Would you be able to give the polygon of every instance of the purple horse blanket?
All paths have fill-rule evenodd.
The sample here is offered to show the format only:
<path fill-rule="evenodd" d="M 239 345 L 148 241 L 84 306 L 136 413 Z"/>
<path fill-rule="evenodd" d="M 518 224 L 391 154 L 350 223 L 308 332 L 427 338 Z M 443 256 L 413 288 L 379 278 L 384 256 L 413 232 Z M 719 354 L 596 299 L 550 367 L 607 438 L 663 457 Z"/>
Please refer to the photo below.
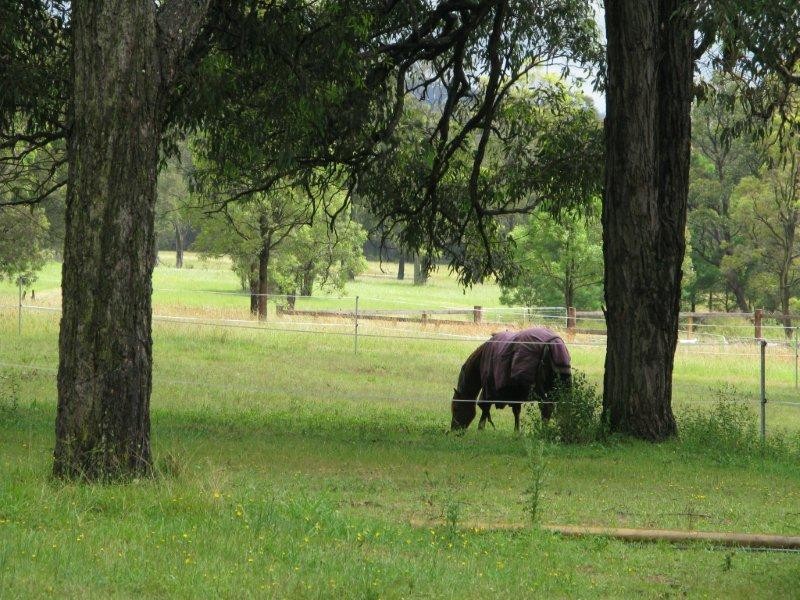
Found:
<path fill-rule="evenodd" d="M 570 375 L 571 371 L 571 359 L 567 348 L 560 336 L 542 326 L 515 332 L 509 331 L 494 334 L 486 343 L 481 364 L 481 377 L 486 400 L 498 399 L 498 391 L 511 388 L 526 388 L 536 384 L 536 375 L 541 372 L 538 365 L 549 355 L 555 373 Z"/>

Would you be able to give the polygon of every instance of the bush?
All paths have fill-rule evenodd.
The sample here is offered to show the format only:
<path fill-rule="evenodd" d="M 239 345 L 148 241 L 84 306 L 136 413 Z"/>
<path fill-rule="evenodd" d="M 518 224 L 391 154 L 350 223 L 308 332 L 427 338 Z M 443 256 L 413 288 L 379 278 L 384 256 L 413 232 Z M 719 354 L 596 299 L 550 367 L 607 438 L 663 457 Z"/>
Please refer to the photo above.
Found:
<path fill-rule="evenodd" d="M 681 419 L 680 436 L 684 444 L 716 452 L 722 456 L 751 453 L 760 446 L 756 412 L 737 398 L 740 396 L 735 388 L 730 385 L 715 390 L 711 410 L 689 409 Z"/>
<path fill-rule="evenodd" d="M 759 431 L 757 409 L 741 400 L 742 394 L 733 386 L 724 386 L 714 391 L 714 400 L 710 410 L 691 409 L 687 411 L 679 421 L 679 434 L 684 446 L 706 454 L 714 455 L 719 460 L 726 462 L 732 459 L 760 455 L 783 458 L 800 456 L 800 440 L 787 435 L 783 430 L 769 430 L 766 440 L 762 442 Z"/>
<path fill-rule="evenodd" d="M 547 441 L 568 444 L 587 444 L 605 439 L 606 430 L 601 421 L 602 399 L 595 386 L 589 383 L 584 373 L 575 371 L 573 374 L 571 386 L 559 385 L 549 394 L 547 401 L 555 403 L 552 418 L 549 422 L 542 421 L 537 414 L 539 409 L 537 403 L 531 403 L 528 409 L 532 424 L 534 435 Z"/>

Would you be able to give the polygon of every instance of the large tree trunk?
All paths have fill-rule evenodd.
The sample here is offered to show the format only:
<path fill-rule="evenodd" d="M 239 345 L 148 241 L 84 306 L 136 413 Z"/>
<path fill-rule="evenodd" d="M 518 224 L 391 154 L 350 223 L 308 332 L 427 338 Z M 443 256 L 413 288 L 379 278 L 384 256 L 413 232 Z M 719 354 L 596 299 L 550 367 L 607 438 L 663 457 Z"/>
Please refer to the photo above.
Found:
<path fill-rule="evenodd" d="M 55 476 L 98 479 L 141 474 L 149 470 L 151 462 L 149 408 L 152 356 L 151 327 L 151 276 L 155 261 L 154 214 L 159 136 L 159 86 L 155 14 L 151 2 L 96 2 L 73 2 L 74 79 L 73 122 L 69 145 L 69 169 L 64 260 L 62 271 L 63 312 L 59 342 L 58 400 L 54 470 Z"/>
<path fill-rule="evenodd" d="M 56 477 L 100 479 L 136 476 L 151 470 L 149 404 L 152 381 L 151 279 L 155 261 L 154 213 L 158 151 L 162 124 L 161 105 L 182 60 L 202 25 L 209 0 L 173 0 L 158 7 L 150 0 L 74 0 L 71 4 L 73 54 L 71 124 L 68 151 L 69 164 L 62 287 L 63 307 L 59 344 L 58 399 L 53 471 Z"/>
<path fill-rule="evenodd" d="M 399 255 L 397 278 L 399 280 L 404 280 L 405 270 L 405 255 L 401 252 Z"/>
<path fill-rule="evenodd" d="M 604 386 L 604 416 L 613 430 L 650 440 L 662 440 L 677 433 L 671 406 L 673 360 L 676 347 L 687 207 L 692 71 L 692 22 L 676 12 L 685 4 L 680 0 L 606 0 L 608 71 L 606 134 L 606 189 L 603 207 L 606 317 L 608 331 Z"/>

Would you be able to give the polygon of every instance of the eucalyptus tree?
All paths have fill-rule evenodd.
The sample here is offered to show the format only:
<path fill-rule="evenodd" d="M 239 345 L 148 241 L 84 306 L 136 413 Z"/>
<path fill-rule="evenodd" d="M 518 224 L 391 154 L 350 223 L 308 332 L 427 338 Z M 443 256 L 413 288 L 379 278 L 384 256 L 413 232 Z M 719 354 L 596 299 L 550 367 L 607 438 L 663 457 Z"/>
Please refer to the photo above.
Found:
<path fill-rule="evenodd" d="M 742 103 L 746 122 L 784 112 L 790 103 L 787 91 L 800 82 L 797 70 L 800 59 L 800 11 L 795 0 L 605 0 L 607 51 L 606 181 L 603 212 L 606 318 L 608 334 L 604 381 L 604 417 L 612 429 L 646 439 L 661 440 L 674 435 L 677 430 L 671 406 L 673 362 L 677 339 L 686 226 L 693 76 L 696 60 L 703 58 L 712 67 L 730 72 L 742 82 L 728 104 Z"/>
<path fill-rule="evenodd" d="M 772 296 L 776 299 L 774 303 L 781 314 L 781 320 L 788 338 L 792 335 L 792 322 L 790 312 L 790 301 L 800 290 L 800 181 L 800 152 L 795 148 L 784 148 L 781 159 L 771 166 L 765 166 L 758 175 L 743 178 L 735 188 L 732 199 L 734 216 L 743 231 L 748 243 L 740 245 L 740 249 L 754 264 L 756 272 L 768 276 L 766 281 L 756 275 L 762 295 Z"/>
<path fill-rule="evenodd" d="M 542 210 L 555 214 L 571 211 L 579 215 L 601 194 L 602 168 L 602 130 L 595 109 L 557 80 L 527 75 L 509 86 L 481 150 L 482 137 L 468 136 L 465 143 L 450 155 L 444 176 L 437 182 L 435 196 L 428 198 L 430 167 L 437 161 L 436 148 L 427 142 L 439 126 L 439 113 L 421 103 L 406 113 L 370 170 L 360 173 L 358 193 L 376 217 L 384 236 L 399 240 L 402 245 L 442 256 L 469 284 L 492 272 L 500 281 L 513 280 L 519 268 L 513 249 L 514 242 L 509 236 L 515 217 Z M 477 175 L 473 158 L 479 151 L 484 154 Z M 456 117 L 450 126 L 456 130 L 464 124 Z"/>
<path fill-rule="evenodd" d="M 540 212 L 529 217 L 527 222 L 515 228 L 511 234 L 515 244 L 514 257 L 520 268 L 515 278 L 502 286 L 501 301 L 509 305 L 578 307 L 593 310 L 601 308 L 603 279 L 602 233 L 597 215 L 554 217 L 546 212 Z"/>
<path fill-rule="evenodd" d="M 757 173 L 762 159 L 751 137 L 744 133 L 733 135 L 732 129 L 736 121 L 741 118 L 741 110 L 733 111 L 711 92 L 706 99 L 698 101 L 693 110 L 692 159 L 690 174 L 688 218 L 693 240 L 692 248 L 695 265 L 702 266 L 705 274 L 717 273 L 719 281 L 707 280 L 706 285 L 712 288 L 724 286 L 732 292 L 740 312 L 750 311 L 746 292 L 747 266 L 737 259 L 736 248 L 743 232 L 738 222 L 731 218 L 731 193 L 743 177 Z M 716 89 L 724 87 L 727 82 L 718 74 L 709 85 Z"/>
<path fill-rule="evenodd" d="M 347 274 L 357 275 L 363 268 L 361 261 L 366 234 L 362 227 L 341 210 L 344 200 L 341 193 L 316 198 L 310 202 L 306 190 L 286 183 L 281 187 L 275 186 L 268 191 L 255 193 L 234 203 L 216 202 L 207 184 L 195 192 L 189 214 L 198 233 L 192 248 L 212 256 L 229 256 L 233 261 L 233 268 L 250 294 L 250 312 L 262 319 L 267 317 L 268 294 L 311 295 L 315 283 L 341 288 Z M 335 220 L 328 215 L 339 212 Z"/>

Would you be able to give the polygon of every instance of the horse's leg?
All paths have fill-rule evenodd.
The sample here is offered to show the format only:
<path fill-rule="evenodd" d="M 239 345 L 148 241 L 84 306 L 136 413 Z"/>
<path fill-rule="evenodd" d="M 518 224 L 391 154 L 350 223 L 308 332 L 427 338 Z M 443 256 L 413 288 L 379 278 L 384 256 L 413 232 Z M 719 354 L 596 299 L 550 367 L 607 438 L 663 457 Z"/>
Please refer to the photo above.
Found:
<path fill-rule="evenodd" d="M 520 428 L 520 417 L 522 405 L 521 403 L 512 404 L 512 409 L 514 417 L 515 423 L 514 428 L 515 432 L 519 432 Z"/>
<path fill-rule="evenodd" d="M 478 397 L 478 401 L 477 405 L 481 408 L 481 417 L 479 421 L 478 428 L 479 430 L 483 430 L 487 421 L 494 427 L 491 417 L 490 412 L 491 407 L 491 403 L 486 402 L 486 397 L 485 390 L 481 390 L 481 391 Z"/>
<path fill-rule="evenodd" d="M 539 401 L 539 406 L 543 422 L 548 422 L 551 417 L 554 410 L 554 405 L 552 401 L 545 395 Z"/>

